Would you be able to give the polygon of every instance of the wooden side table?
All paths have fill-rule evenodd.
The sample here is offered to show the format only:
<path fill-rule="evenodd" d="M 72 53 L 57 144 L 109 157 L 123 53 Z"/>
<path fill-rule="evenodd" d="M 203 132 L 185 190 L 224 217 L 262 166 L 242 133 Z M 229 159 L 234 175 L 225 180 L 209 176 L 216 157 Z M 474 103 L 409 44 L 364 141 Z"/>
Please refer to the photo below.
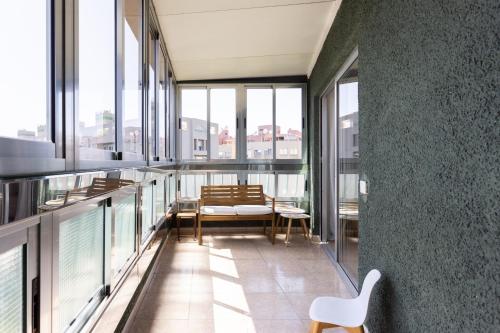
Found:
<path fill-rule="evenodd" d="M 180 212 L 176 214 L 176 222 L 178 238 L 178 241 L 180 241 L 180 226 L 181 220 L 189 220 L 189 219 L 193 220 L 194 239 L 196 239 L 197 221 L 197 213 L 195 212 Z"/>
<path fill-rule="evenodd" d="M 304 238 L 309 241 L 309 231 L 306 223 L 306 219 L 310 219 L 310 216 L 306 214 L 298 213 L 282 213 L 281 216 L 282 219 L 288 219 L 287 234 L 286 232 L 285 244 L 288 246 L 291 237 L 290 233 L 291 233 L 292 220 L 299 220 L 302 226 Z"/>

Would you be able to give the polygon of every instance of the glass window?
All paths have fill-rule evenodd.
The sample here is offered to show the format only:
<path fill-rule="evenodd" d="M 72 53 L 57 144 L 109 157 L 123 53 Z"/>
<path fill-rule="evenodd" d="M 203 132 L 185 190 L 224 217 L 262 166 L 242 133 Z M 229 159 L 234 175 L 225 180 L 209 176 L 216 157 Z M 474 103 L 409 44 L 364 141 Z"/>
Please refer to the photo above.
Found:
<path fill-rule="evenodd" d="M 176 157 L 177 128 L 176 100 L 177 86 L 173 79 L 172 74 L 169 70 L 168 78 L 169 76 L 169 84 L 170 82 L 169 88 L 170 92 L 169 93 L 169 113 L 168 115 L 170 120 L 168 129 L 169 133 L 169 158 L 175 161 Z"/>
<path fill-rule="evenodd" d="M 0 332 L 23 332 L 24 314 L 24 296 L 23 251 L 22 245 L 0 254 L 0 279 L 1 283 L 0 290 L 0 315 Z"/>
<path fill-rule="evenodd" d="M 263 189 L 264 193 L 268 195 L 273 196 L 275 195 L 275 175 L 273 174 L 248 174 L 248 184 L 251 185 L 263 185 Z"/>
<path fill-rule="evenodd" d="M 142 97 L 141 52 L 141 14 L 142 16 L 141 0 L 124 0 L 123 44 L 123 88 L 122 92 L 123 114 L 123 140 L 124 144 L 123 148 L 124 152 L 139 154 L 143 154 L 142 145 L 143 136 L 142 131 Z"/>
<path fill-rule="evenodd" d="M 210 177 L 211 185 L 237 185 L 238 183 L 237 174 L 211 174 Z"/>
<path fill-rule="evenodd" d="M 278 197 L 285 198 L 289 198 L 302 197 L 304 196 L 305 182 L 305 176 L 302 174 L 278 174 Z"/>
<path fill-rule="evenodd" d="M 273 89 L 262 89 L 247 89 L 247 159 L 273 159 Z"/>
<path fill-rule="evenodd" d="M 144 242 L 152 232 L 153 220 L 153 188 L 152 184 L 147 186 L 143 187 L 142 194 L 142 204 L 141 208 L 142 212 L 142 216 L 141 227 L 142 225 L 141 241 Z"/>
<path fill-rule="evenodd" d="M 211 159 L 236 159 L 236 89 L 210 89 L 210 121 Z"/>
<path fill-rule="evenodd" d="M 159 179 L 157 179 L 157 180 L 155 188 L 156 188 L 156 198 L 155 202 L 156 206 L 156 217 L 155 222 L 160 221 L 165 215 L 165 204 L 166 200 L 165 193 L 165 178 L 163 177 Z"/>
<path fill-rule="evenodd" d="M 115 276 L 120 273 L 134 253 L 135 249 L 135 219 L 136 213 L 135 204 L 136 202 L 134 193 L 118 203 L 115 207 L 114 234 L 113 241 L 113 249 L 111 252 L 111 256 L 112 276 Z"/>
<path fill-rule="evenodd" d="M 206 89 L 182 89 L 181 100 L 182 98 L 181 107 L 182 116 L 181 147 L 182 151 L 181 158 L 185 160 L 202 159 L 207 159 L 207 153 L 206 147 L 207 139 L 207 93 Z"/>
<path fill-rule="evenodd" d="M 27 1 L 3 1 L 0 12 L 0 40 L 4 50 L 0 54 L 0 89 L 1 93 L 0 108 L 3 116 L 0 122 L 0 136 L 7 137 L 41 141 L 50 141 L 49 72 L 49 29 L 48 10 L 49 0 L 29 0 Z M 22 30 L 16 29 L 20 27 L 22 21 Z"/>
<path fill-rule="evenodd" d="M 339 242 L 339 262 L 356 286 L 358 282 L 358 241 L 359 233 L 358 218 L 359 194 L 358 190 L 359 178 L 359 157 L 358 138 L 359 132 L 358 121 L 359 117 L 358 108 L 358 61 L 356 60 L 347 70 L 342 76 L 337 83 L 338 95 L 338 126 L 337 130 L 338 150 L 338 165 L 337 169 L 338 175 L 338 221 L 340 233 Z"/>
<path fill-rule="evenodd" d="M 166 123 L 167 109 L 166 98 L 168 91 L 168 81 L 166 78 L 166 60 L 165 55 L 161 52 L 159 59 L 159 74 L 158 72 L 159 80 L 158 108 L 159 118 L 158 117 L 159 126 L 159 157 L 163 159 L 166 157 Z"/>
<path fill-rule="evenodd" d="M 80 147 L 103 150 L 115 150 L 115 24 L 115 0 L 87 0 L 78 2 L 78 84 L 78 122 L 80 142 Z"/>
<path fill-rule="evenodd" d="M 169 176 L 168 187 L 168 191 L 169 195 L 168 204 L 170 208 L 175 201 L 176 201 L 177 185 L 175 174 L 174 176 L 173 174 Z"/>
<path fill-rule="evenodd" d="M 155 140 L 156 134 L 156 105 L 155 107 L 156 99 L 156 40 L 150 32 L 149 35 L 149 56 L 148 67 L 149 75 L 148 98 L 148 107 L 150 123 L 149 128 L 148 142 L 150 158 L 151 159 L 157 155 L 156 152 Z"/>
<path fill-rule="evenodd" d="M 90 300 L 102 298 L 102 290 L 104 283 L 104 207 L 98 207 L 88 212 L 60 223 L 59 232 L 59 254 L 58 291 L 59 311 L 57 331 L 62 333 L 71 325 L 78 316 L 87 313 L 81 310 L 88 305 Z"/>
<path fill-rule="evenodd" d="M 201 190 L 201 186 L 207 185 L 207 178 L 206 174 L 189 174 L 187 175 L 181 175 L 181 189 L 180 194 L 181 198 L 188 199 L 196 199 L 200 197 Z"/>
<path fill-rule="evenodd" d="M 276 146 L 278 153 L 276 157 L 278 159 L 302 159 L 302 88 L 276 88 L 276 128 L 275 130 Z"/>

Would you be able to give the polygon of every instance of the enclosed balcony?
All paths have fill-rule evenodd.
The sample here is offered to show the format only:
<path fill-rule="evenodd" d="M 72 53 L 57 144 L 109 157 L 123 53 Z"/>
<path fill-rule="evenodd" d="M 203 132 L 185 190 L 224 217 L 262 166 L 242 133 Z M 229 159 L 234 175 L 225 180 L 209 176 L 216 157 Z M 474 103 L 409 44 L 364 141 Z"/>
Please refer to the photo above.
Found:
<path fill-rule="evenodd" d="M 500 7 L 496 1 L 253 0 L 27 0 L 2 2 L 0 10 L 0 230 L 0 333 L 125 332 L 263 333 L 268 332 L 499 332 L 498 290 L 499 262 L 499 155 Z"/>

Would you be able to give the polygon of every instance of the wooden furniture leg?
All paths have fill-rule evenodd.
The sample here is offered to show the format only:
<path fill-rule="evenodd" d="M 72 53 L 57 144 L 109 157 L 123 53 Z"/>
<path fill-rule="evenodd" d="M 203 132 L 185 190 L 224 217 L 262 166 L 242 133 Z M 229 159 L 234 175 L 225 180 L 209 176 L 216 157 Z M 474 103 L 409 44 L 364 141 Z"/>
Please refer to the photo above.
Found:
<path fill-rule="evenodd" d="M 271 235 L 271 239 L 273 246 L 275 243 L 276 231 L 277 227 L 276 225 L 276 221 L 273 215 L 272 224 Z"/>
<path fill-rule="evenodd" d="M 291 237 L 290 236 L 291 232 L 292 220 L 290 217 L 288 220 L 288 224 L 286 236 L 285 243 L 288 244 Z"/>
<path fill-rule="evenodd" d="M 301 219 L 300 222 L 302 226 L 305 239 L 308 240 L 309 240 L 309 232 L 306 221 L 305 219 Z"/>
<path fill-rule="evenodd" d="M 202 221 L 198 221 L 198 244 L 201 245 L 203 244 L 202 233 Z"/>
<path fill-rule="evenodd" d="M 331 328 L 339 327 L 339 326 L 332 324 L 325 323 L 316 321 L 312 321 L 311 324 L 310 328 L 309 333 L 320 333 L 324 330 L 322 329 Z"/>
<path fill-rule="evenodd" d="M 263 222 L 263 232 L 265 236 L 266 233 L 267 222 L 265 219 Z"/>
<path fill-rule="evenodd" d="M 343 328 L 348 331 L 346 332 L 353 333 L 364 333 L 364 329 L 363 326 L 358 326 L 360 327 L 347 327 Z"/>
<path fill-rule="evenodd" d="M 176 220 L 177 234 L 177 240 L 180 241 L 180 221 L 181 219 L 176 216 Z"/>
<path fill-rule="evenodd" d="M 196 239 L 197 237 L 197 214 L 193 219 L 193 233 L 194 231 L 193 238 Z"/>

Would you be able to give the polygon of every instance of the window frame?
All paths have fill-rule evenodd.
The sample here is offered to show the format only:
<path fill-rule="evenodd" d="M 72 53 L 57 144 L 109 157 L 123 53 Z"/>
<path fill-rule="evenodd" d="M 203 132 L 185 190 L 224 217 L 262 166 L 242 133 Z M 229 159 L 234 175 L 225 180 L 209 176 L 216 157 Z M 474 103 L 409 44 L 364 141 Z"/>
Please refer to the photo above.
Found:
<path fill-rule="evenodd" d="M 56 172 L 65 170 L 65 161 L 63 152 L 64 142 L 63 134 L 62 117 L 63 67 L 62 51 L 64 47 L 62 18 L 63 14 L 62 0 L 47 0 L 46 17 L 46 44 L 47 48 L 46 79 L 46 88 L 47 102 L 46 106 L 48 141 L 38 141 L 12 137 L 0 137 L 0 174 L 7 176 L 12 175 Z"/>
<path fill-rule="evenodd" d="M 236 83 L 212 83 L 202 84 L 182 83 L 177 85 L 176 98 L 176 127 L 177 141 L 176 149 L 178 153 L 176 157 L 180 165 L 207 163 L 211 164 L 307 164 L 308 155 L 307 108 L 307 83 L 266 83 L 258 84 Z M 259 89 L 257 88 L 272 89 L 273 93 L 273 134 L 275 134 L 276 122 L 276 89 L 287 88 L 302 88 L 302 128 L 301 159 L 276 159 L 276 137 L 273 135 L 273 159 L 249 159 L 247 156 L 247 130 L 246 126 L 247 112 L 247 98 L 246 89 Z M 232 89 L 236 90 L 236 159 L 216 159 L 212 158 L 210 148 L 210 89 Z M 182 135 L 181 131 L 182 105 L 182 89 L 206 89 L 207 93 L 207 142 L 208 148 L 207 159 L 202 160 L 188 159 L 182 159 Z"/>
<path fill-rule="evenodd" d="M 75 155 L 75 163 L 76 169 L 91 167 L 97 164 L 98 166 L 102 164 L 102 161 L 108 161 L 117 160 L 118 150 L 118 133 L 121 133 L 122 128 L 120 123 L 117 118 L 119 109 L 117 103 L 118 90 L 118 83 L 117 79 L 120 65 L 120 60 L 118 56 L 118 31 L 120 31 L 117 19 L 120 7 L 117 1 L 107 0 L 113 2 L 114 10 L 114 16 L 115 24 L 113 25 L 114 45 L 114 118 L 114 150 L 108 150 L 88 148 L 80 148 L 80 130 L 78 125 L 74 126 L 75 139 L 73 140 Z M 73 105 L 75 124 L 79 124 L 79 46 L 79 24 L 80 20 L 79 11 L 79 3 L 86 0 L 74 0 L 73 17 L 74 28 L 73 33 L 73 44 L 74 50 L 73 55 L 74 87 L 74 103 Z M 82 159 L 81 151 L 85 151 L 88 158 Z M 121 32 L 119 36 L 124 36 Z"/>

